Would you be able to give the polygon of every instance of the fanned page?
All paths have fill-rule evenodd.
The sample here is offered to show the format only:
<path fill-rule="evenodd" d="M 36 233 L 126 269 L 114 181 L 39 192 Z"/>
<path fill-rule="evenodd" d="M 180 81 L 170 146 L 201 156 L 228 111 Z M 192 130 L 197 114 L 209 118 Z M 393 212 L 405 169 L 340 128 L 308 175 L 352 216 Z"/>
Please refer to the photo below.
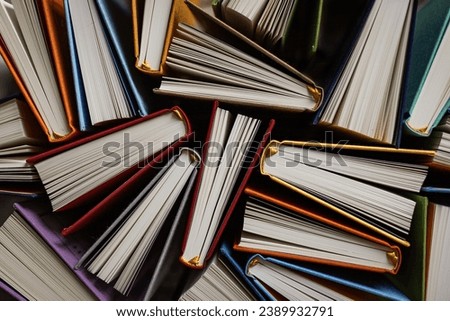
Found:
<path fill-rule="evenodd" d="M 23 296 L 29 300 L 54 301 L 66 300 L 71 301 L 77 301 L 96 300 L 95 296 L 87 289 L 71 270 L 18 213 L 15 211 L 8 218 L 0 228 L 0 254 L 2 258 L 0 265 L 0 278 L 6 281 Z"/>
<path fill-rule="evenodd" d="M 245 207 L 243 228 L 237 249 L 242 248 L 250 249 L 254 254 L 259 252 L 270 253 L 274 256 L 285 256 L 301 260 L 310 260 L 318 259 L 344 266 L 352 266 L 358 268 L 368 268 L 372 270 L 394 272 L 398 267 L 398 261 L 389 259 L 400 255 L 386 244 L 381 244 L 337 228 L 332 226 L 293 212 L 274 204 L 252 197 L 247 200 Z"/>
<path fill-rule="evenodd" d="M 140 50 L 136 65 L 139 69 L 140 68 L 156 71 L 159 71 L 161 67 L 163 53 L 170 16 L 173 3 L 173 0 L 146 0 L 145 3 L 143 16 L 143 20 L 140 37 Z"/>
<path fill-rule="evenodd" d="M 67 0 L 70 14 L 68 18 L 71 23 L 75 40 L 79 66 L 80 67 L 90 118 L 93 125 L 117 119 L 128 118 L 134 116 L 132 111 L 123 85 L 116 69 L 115 63 L 102 26 L 100 17 L 94 0 Z"/>
<path fill-rule="evenodd" d="M 174 205 L 179 198 L 193 172 L 200 161 L 199 156 L 189 149 L 183 149 L 175 161 L 165 168 L 163 174 L 135 208 L 117 227 L 102 245 L 87 265 L 88 271 L 96 275 L 107 283 L 114 283 L 114 288 L 126 296 L 130 291 L 136 278 L 162 227 L 169 215 L 173 210 Z"/>
<path fill-rule="evenodd" d="M 181 260 L 191 266 L 199 267 L 203 266 L 205 259 L 221 221 L 222 216 L 226 209 L 235 186 L 238 182 L 238 176 L 244 168 L 242 167 L 245 161 L 260 125 L 260 120 L 239 114 L 234 118 L 231 112 L 218 107 L 213 122 L 212 130 L 204 152 L 207 157 L 203 157 L 203 171 L 200 178 L 198 194 L 191 213 L 192 219 L 187 229 L 187 238 L 185 243 Z"/>
<path fill-rule="evenodd" d="M 433 218 L 430 229 L 431 230 L 430 241 L 430 250 L 428 255 L 429 259 L 427 270 L 428 274 L 427 277 L 426 300 L 440 301 L 441 300 L 449 300 L 450 296 L 450 290 L 449 281 L 447 277 L 450 264 L 449 249 L 449 239 L 450 235 L 449 231 L 450 227 L 450 207 L 440 204 L 435 204 L 435 210 L 433 214 Z"/>
<path fill-rule="evenodd" d="M 403 76 L 413 8 L 412 0 L 376 0 L 368 17 L 350 58 L 343 72 L 328 104 L 320 120 L 321 123 L 329 124 L 358 133 L 375 140 L 394 145 L 397 133 L 401 130 L 398 126 L 398 119 L 402 113 L 400 103 Z"/>
<path fill-rule="evenodd" d="M 287 268 L 265 260 L 261 257 L 257 257 L 250 263 L 247 271 L 248 275 L 255 278 L 260 282 L 260 286 L 265 287 L 267 291 L 275 291 L 283 298 L 290 301 L 348 301 L 353 299 L 339 292 L 332 288 L 322 284 L 316 279 L 299 272 Z"/>
<path fill-rule="evenodd" d="M 311 89 L 306 83 L 279 70 L 208 34 L 185 24 L 179 24 L 177 31 L 177 36 L 172 39 L 167 58 L 166 64 L 169 69 L 168 76 L 164 77 L 159 88 L 154 91 L 161 93 L 208 99 L 216 99 L 230 102 L 261 106 L 261 108 L 276 108 L 300 111 L 313 111 L 318 106 Z"/>
<path fill-rule="evenodd" d="M 256 300 L 253 296 L 231 269 L 231 268 L 220 256 L 212 261 L 206 270 L 196 282 L 186 291 L 182 295 L 179 299 L 179 301 L 252 301 Z"/>
<path fill-rule="evenodd" d="M 391 188 L 403 188 L 416 190 L 421 187 L 427 173 L 427 166 L 391 163 L 383 161 L 376 166 L 376 160 L 366 159 L 359 160 L 355 165 L 356 158 L 346 159 L 343 154 L 331 157 L 326 155 L 313 156 L 317 153 L 310 149 L 303 150 L 298 147 L 280 145 L 279 150 L 265 158 L 261 168 L 262 173 L 273 177 L 277 181 L 300 191 L 326 204 L 332 204 L 334 208 L 343 211 L 361 223 L 375 226 L 387 236 L 395 239 L 405 240 L 408 235 L 416 202 L 404 196 L 398 191 L 394 192 Z M 397 181 L 393 182 L 390 178 L 397 176 L 406 182 L 397 185 Z M 339 160 L 334 165 L 330 160 Z"/>
<path fill-rule="evenodd" d="M 27 92 L 33 103 L 32 106 L 36 108 L 44 128 L 50 139 L 53 141 L 63 138 L 71 133 L 72 129 L 70 128 L 54 73 L 53 67 L 50 59 L 50 55 L 44 38 L 42 29 L 36 7 L 34 2 L 12 1 L 12 4 L 4 0 L 0 0 L 0 32 L 8 52 L 11 56 L 18 73 L 26 88 Z"/>
<path fill-rule="evenodd" d="M 450 8 L 448 11 L 446 26 L 443 31 L 441 42 L 437 47 L 436 53 L 430 64 L 429 70 L 424 78 L 413 105 L 411 115 L 406 124 L 415 131 L 424 135 L 429 135 L 433 127 L 440 119 L 447 110 L 449 106 L 450 96 L 450 64 L 447 62 L 450 55 Z"/>
<path fill-rule="evenodd" d="M 187 134 L 186 123 L 176 111 L 162 113 L 155 117 L 151 116 L 127 128 L 113 132 L 107 135 L 66 150 L 43 160 L 39 160 L 34 166 L 37 170 L 51 201 L 53 210 L 57 210 L 74 201 L 88 192 L 111 180 L 116 176 L 150 157 Z"/>

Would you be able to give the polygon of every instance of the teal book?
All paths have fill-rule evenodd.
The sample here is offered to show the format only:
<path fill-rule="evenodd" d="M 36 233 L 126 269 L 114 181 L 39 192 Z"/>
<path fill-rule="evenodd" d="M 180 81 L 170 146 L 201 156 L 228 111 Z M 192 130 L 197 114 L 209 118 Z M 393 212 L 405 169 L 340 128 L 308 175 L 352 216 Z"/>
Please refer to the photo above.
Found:
<path fill-rule="evenodd" d="M 413 135 L 422 136 L 429 136 L 434 128 L 439 124 L 443 116 L 448 112 L 450 105 L 450 90 L 449 86 L 450 82 L 450 66 L 447 59 L 450 48 L 450 29 L 448 28 L 450 19 L 450 2 L 447 0 L 434 0 L 429 2 L 417 12 L 414 34 L 414 37 L 411 54 L 411 66 L 408 79 L 406 86 L 406 106 L 409 107 L 409 117 L 406 117 L 405 126 Z M 440 76 L 433 81 L 429 80 L 436 75 L 435 71 L 439 72 Z"/>

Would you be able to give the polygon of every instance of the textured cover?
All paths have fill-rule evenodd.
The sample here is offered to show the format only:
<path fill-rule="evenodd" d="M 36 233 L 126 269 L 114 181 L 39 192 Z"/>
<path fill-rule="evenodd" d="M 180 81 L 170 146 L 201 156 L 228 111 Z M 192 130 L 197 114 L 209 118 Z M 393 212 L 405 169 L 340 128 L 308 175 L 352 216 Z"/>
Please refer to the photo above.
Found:
<path fill-rule="evenodd" d="M 374 267 L 360 265 L 331 260 L 279 252 L 262 250 L 255 248 L 251 248 L 240 246 L 238 241 L 234 244 L 234 249 L 241 251 L 252 253 L 258 253 L 267 256 L 280 257 L 278 258 L 303 261 L 315 263 L 320 263 L 332 266 L 337 266 L 356 269 L 365 270 L 373 272 L 384 272 L 396 274 L 401 265 L 402 258 L 401 249 L 396 245 L 390 244 L 384 240 L 369 234 L 361 229 L 359 230 L 347 224 L 338 221 L 336 217 L 319 212 L 313 212 L 298 205 L 291 200 L 285 200 L 282 196 L 278 195 L 274 197 L 258 190 L 253 188 L 247 187 L 244 192 L 247 196 L 256 198 L 267 202 L 276 206 L 294 213 L 300 216 L 306 217 L 318 222 L 322 223 L 340 230 L 368 240 L 377 244 L 389 247 L 391 251 L 386 253 L 391 259 L 394 265 L 393 269 L 385 269 Z"/>
<path fill-rule="evenodd" d="M 189 138 L 192 134 L 191 126 L 185 113 L 178 107 L 172 107 L 174 108 L 161 110 L 145 117 L 139 118 L 95 134 L 58 147 L 29 158 L 27 162 L 31 164 L 35 164 L 39 162 L 68 150 L 79 146 L 112 133 L 123 130 L 134 125 L 170 112 L 174 113 L 182 119 L 186 127 L 186 134 L 172 144 L 176 146 Z M 112 179 L 92 190 L 60 209 L 61 211 L 73 208 L 81 204 L 87 203 L 100 196 L 104 196 L 111 192 L 122 183 L 130 176 L 137 172 L 139 165 L 138 164 L 122 172 Z"/>
<path fill-rule="evenodd" d="M 221 221 L 205 258 L 205 263 L 213 256 L 230 219 L 242 193 L 254 169 L 258 163 L 262 152 L 269 139 L 275 123 L 276 122 L 272 119 L 265 125 L 266 129 L 263 136 L 256 136 L 254 141 L 259 141 L 258 148 L 252 159 L 250 164 L 246 170 L 241 172 L 237 182 L 233 188 L 235 191 L 230 199 L 224 212 Z M 183 251 L 187 240 L 190 227 L 193 217 L 195 207 L 195 203 L 198 197 L 202 175 L 205 167 L 207 154 L 205 152 L 202 156 L 202 163 L 201 163 L 194 192 L 184 238 Z M 219 106 L 219 102 L 216 101 L 214 104 L 207 133 L 203 150 L 207 150 L 210 142 L 211 133 L 216 111 Z M 180 261 L 184 264 L 192 268 L 199 269 L 204 269 L 204 264 L 203 266 L 192 264 L 182 257 L 180 257 Z M 263 123 L 261 127 L 265 127 Z"/>
<path fill-rule="evenodd" d="M 97 278 L 83 270 L 74 270 L 74 267 L 81 255 L 87 248 L 90 237 L 68 238 L 63 238 L 59 233 L 60 227 L 66 216 L 56 215 L 50 211 L 51 209 L 46 201 L 35 201 L 16 203 L 14 206 L 16 210 L 58 255 L 86 286 L 100 300 L 112 300 L 116 294 L 113 289 Z"/>
<path fill-rule="evenodd" d="M 432 63 L 435 55 L 444 33 L 448 26 L 450 21 L 450 3 L 446 0 L 434 0 L 429 2 L 417 12 L 410 62 L 411 65 L 406 84 L 405 95 L 405 102 L 407 114 L 405 118 L 407 118 L 414 108 L 415 101 L 416 101 Z M 406 127 L 412 134 L 420 136 L 429 136 L 433 128 L 437 126 L 450 107 L 450 99 L 428 132 L 419 129 L 411 128 L 408 124 L 408 118 L 405 122 Z"/>
<path fill-rule="evenodd" d="M 403 301 L 409 301 L 408 297 L 385 278 L 381 275 L 368 272 L 362 271 L 356 273 L 350 270 L 327 266 L 282 260 L 270 257 L 264 257 L 258 254 L 249 259 L 246 270 L 250 264 L 254 264 L 255 259 L 267 261 L 317 278 L 316 280 L 332 281 L 337 287 L 346 288 L 350 292 L 357 290 L 357 298 L 363 300 L 374 300 L 374 296 L 378 299 L 384 300 Z M 254 280 L 255 284 L 260 287 L 261 291 L 268 291 L 257 279 L 247 273 L 248 277 Z"/>

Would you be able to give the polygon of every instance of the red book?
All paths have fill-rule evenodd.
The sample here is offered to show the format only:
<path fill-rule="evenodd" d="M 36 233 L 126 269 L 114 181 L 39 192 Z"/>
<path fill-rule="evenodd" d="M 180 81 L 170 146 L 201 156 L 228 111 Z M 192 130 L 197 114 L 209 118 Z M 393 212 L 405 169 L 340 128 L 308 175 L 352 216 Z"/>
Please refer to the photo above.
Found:
<path fill-rule="evenodd" d="M 51 201 L 54 211 L 61 211 L 85 205 L 94 200 L 106 196 L 142 167 L 162 152 L 167 151 L 167 146 L 176 146 L 186 140 L 192 133 L 191 126 L 185 113 L 178 107 L 159 111 L 149 115 L 64 145 L 30 158 L 28 162 L 34 165 L 38 172 Z"/>
<path fill-rule="evenodd" d="M 243 139 L 244 143 L 257 144 L 256 150 L 252 148 L 251 152 L 244 156 L 245 162 L 240 164 L 237 173 L 227 172 L 220 173 L 220 165 L 216 158 L 217 150 L 223 150 L 224 154 L 220 162 L 226 162 L 231 153 L 226 144 L 221 146 L 215 135 L 217 128 L 216 124 L 223 124 L 227 121 L 216 116 L 224 111 L 216 101 L 213 108 L 202 154 L 202 161 L 195 187 L 183 243 L 180 261 L 187 266 L 196 269 L 202 269 L 215 252 L 236 206 L 247 182 L 258 163 L 262 152 L 268 140 L 275 123 L 273 119 L 259 125 L 250 141 Z M 202 253 L 196 253 L 192 255 L 193 251 L 190 245 L 197 232 L 199 232 L 198 238 L 203 245 Z M 211 207 L 207 206 L 203 217 L 197 214 L 195 206 L 203 202 L 210 202 Z M 239 139 L 231 138 L 235 128 L 233 125 L 229 138 L 232 149 L 246 148 L 241 145 L 237 145 Z M 205 184 L 206 177 L 211 175 L 210 169 L 217 166 L 217 175 L 212 178 L 213 185 Z M 245 118 L 248 116 L 240 115 L 232 111 L 228 115 L 231 120 L 241 117 Z M 219 191 L 215 196 L 203 198 L 202 190 L 211 193 Z M 221 173 L 223 177 L 230 178 L 236 175 L 234 179 L 222 185 Z M 203 229 L 210 230 L 209 235 L 200 235 Z M 216 217 L 211 219 L 212 211 L 213 206 Z M 220 206 L 220 200 L 226 199 Z M 259 121 L 253 117 L 251 121 Z M 232 168 L 231 164 L 227 164 L 231 166 L 223 166 Z M 213 152 L 208 148 L 213 147 Z M 219 202 L 215 203 L 218 198 Z"/>

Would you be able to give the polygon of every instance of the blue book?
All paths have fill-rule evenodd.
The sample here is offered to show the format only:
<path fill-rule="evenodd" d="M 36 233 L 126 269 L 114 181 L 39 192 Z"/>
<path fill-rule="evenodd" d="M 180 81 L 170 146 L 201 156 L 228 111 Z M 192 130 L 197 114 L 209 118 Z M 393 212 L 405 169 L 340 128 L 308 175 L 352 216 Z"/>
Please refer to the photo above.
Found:
<path fill-rule="evenodd" d="M 410 299 L 381 274 L 376 274 L 364 271 L 357 271 L 349 269 L 326 266 L 295 261 L 290 261 L 278 259 L 271 257 L 266 257 L 256 254 L 249 259 L 246 269 L 248 277 L 252 279 L 257 287 L 259 287 L 260 291 L 275 298 L 284 299 L 273 289 L 264 284 L 264 280 L 260 280 L 252 275 L 251 268 L 258 264 L 266 264 L 266 262 L 276 270 L 284 270 L 293 271 L 299 273 L 320 286 L 324 286 L 334 290 L 350 298 L 360 300 L 384 300 L 405 301 Z"/>
<path fill-rule="evenodd" d="M 122 88 L 128 105 L 130 109 L 130 117 L 140 117 L 148 115 L 151 111 L 152 101 L 152 93 L 151 88 L 155 87 L 153 80 L 140 73 L 134 66 L 134 55 L 132 33 L 131 5 L 129 1 L 122 0 L 108 1 L 101 1 L 93 0 L 90 5 L 94 4 L 98 13 L 104 35 Z M 71 16 L 72 14 L 70 9 L 69 0 L 64 0 L 65 13 L 68 32 L 69 45 L 74 82 L 77 108 L 81 131 L 87 131 L 92 129 L 95 124 L 89 111 L 88 99 L 85 87 L 82 70 L 80 63 L 79 51 L 77 47 L 75 31 Z"/>

